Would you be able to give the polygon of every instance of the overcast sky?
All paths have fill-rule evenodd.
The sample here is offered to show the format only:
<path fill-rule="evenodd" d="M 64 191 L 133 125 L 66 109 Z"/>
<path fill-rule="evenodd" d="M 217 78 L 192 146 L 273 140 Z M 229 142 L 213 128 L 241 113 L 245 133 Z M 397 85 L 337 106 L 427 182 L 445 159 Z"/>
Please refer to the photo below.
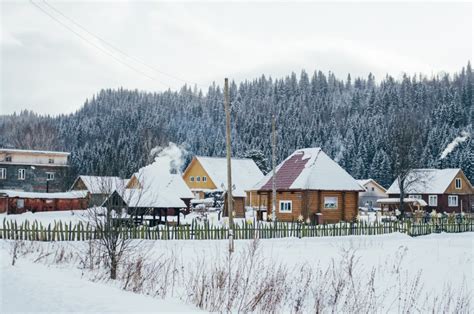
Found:
<path fill-rule="evenodd" d="M 220 84 L 225 76 L 238 81 L 255 78 L 263 74 L 279 77 L 304 69 L 311 74 L 315 70 L 331 71 L 343 79 L 349 72 L 353 76 L 366 76 L 371 71 L 379 80 L 388 73 L 398 78 L 403 73 L 423 73 L 429 76 L 441 72 L 457 72 L 472 59 L 473 45 L 473 3 L 331 3 L 295 3 L 285 2 L 235 3 L 180 3 L 146 2 L 130 3 L 113 1 L 103 2 L 60 2 L 33 0 L 44 12 L 28 1 L 1 2 L 1 93 L 0 114 L 7 114 L 23 109 L 52 114 L 73 112 L 81 107 L 85 100 L 103 88 L 126 88 L 153 91 L 160 91 L 168 88 L 177 89 L 185 83 L 198 84 L 203 89 L 214 81 Z M 130 57 L 124 56 L 92 35 L 98 36 Z M 67 26 L 70 30 L 58 23 L 55 19 Z"/>

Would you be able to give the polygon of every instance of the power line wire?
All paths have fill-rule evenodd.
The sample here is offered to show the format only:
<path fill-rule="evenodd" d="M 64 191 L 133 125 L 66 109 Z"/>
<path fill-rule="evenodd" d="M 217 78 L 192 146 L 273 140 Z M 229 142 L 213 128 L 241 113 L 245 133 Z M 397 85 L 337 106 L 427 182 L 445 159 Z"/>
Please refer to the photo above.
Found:
<path fill-rule="evenodd" d="M 120 54 L 158 73 L 180 81 L 190 85 L 196 85 L 206 87 L 195 82 L 188 81 L 179 77 L 165 72 L 160 70 L 153 66 L 152 66 L 137 58 L 128 54 L 121 49 L 116 46 L 108 41 L 93 33 L 87 29 L 79 23 L 74 20 L 66 15 L 58 9 L 49 3 L 45 0 L 43 0 L 44 4 L 66 19 L 85 32 L 119 53 Z"/>
<path fill-rule="evenodd" d="M 121 59 L 116 56 L 109 51 L 97 45 L 64 23 L 53 15 L 48 12 L 43 8 L 36 3 L 30 0 L 30 4 L 31 3 L 45 14 L 74 34 L 89 44 L 107 55 L 111 57 L 116 61 L 125 66 L 140 74 L 169 88 L 170 88 L 169 84 L 163 82 L 152 76 L 151 76 L 144 72 L 125 62 Z"/>

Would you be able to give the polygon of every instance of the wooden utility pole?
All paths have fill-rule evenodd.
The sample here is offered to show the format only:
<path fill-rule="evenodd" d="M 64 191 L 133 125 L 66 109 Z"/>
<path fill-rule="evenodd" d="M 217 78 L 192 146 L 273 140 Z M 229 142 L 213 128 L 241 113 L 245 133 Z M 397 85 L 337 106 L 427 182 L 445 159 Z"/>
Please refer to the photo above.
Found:
<path fill-rule="evenodd" d="M 276 127 L 275 114 L 273 114 L 272 117 L 272 174 L 273 172 L 272 179 L 272 220 L 273 220 L 275 224 L 275 229 L 276 227 L 276 223 L 277 219 L 276 212 Z"/>
<path fill-rule="evenodd" d="M 224 103 L 226 118 L 226 146 L 227 168 L 227 210 L 229 221 L 229 251 L 230 253 L 234 252 L 233 231 L 234 226 L 233 223 L 233 207 L 232 186 L 231 163 L 231 137 L 230 114 L 230 102 L 229 93 L 228 80 L 229 79 L 225 78 L 224 91 Z"/>

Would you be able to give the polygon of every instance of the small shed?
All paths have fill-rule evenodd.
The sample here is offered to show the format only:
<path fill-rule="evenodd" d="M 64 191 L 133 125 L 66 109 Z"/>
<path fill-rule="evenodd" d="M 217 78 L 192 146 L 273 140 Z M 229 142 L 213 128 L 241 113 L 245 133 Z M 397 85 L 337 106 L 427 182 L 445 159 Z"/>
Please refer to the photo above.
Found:
<path fill-rule="evenodd" d="M 95 206 L 100 206 L 115 190 L 119 191 L 124 190 L 128 182 L 128 179 L 123 179 L 119 177 L 115 176 L 97 176 L 81 175 L 76 178 L 69 191 L 88 191 L 89 205 L 90 207 Z"/>
<path fill-rule="evenodd" d="M 78 210 L 87 209 L 88 207 L 87 191 L 75 191 L 67 192 L 49 193 L 27 192 L 11 190 L 0 190 L 0 213 L 15 214 L 20 214 L 29 211 L 33 212 L 52 211 Z"/>

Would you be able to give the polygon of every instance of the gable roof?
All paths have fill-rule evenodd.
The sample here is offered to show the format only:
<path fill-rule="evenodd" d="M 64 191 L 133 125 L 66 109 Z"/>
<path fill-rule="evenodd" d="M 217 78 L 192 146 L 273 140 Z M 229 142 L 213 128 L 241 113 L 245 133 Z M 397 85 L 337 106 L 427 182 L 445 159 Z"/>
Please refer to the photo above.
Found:
<path fill-rule="evenodd" d="M 238 158 L 231 158 L 232 174 L 232 183 L 235 188 L 232 192 L 233 196 L 241 197 L 245 197 L 245 191 L 250 189 L 260 180 L 264 177 L 264 175 L 252 159 Z M 216 186 L 218 190 L 227 190 L 227 159 L 220 157 L 211 157 L 195 156 L 197 160 L 208 174 L 210 178 Z"/>
<path fill-rule="evenodd" d="M 367 184 L 371 182 L 377 186 L 382 190 L 385 192 L 386 192 L 386 189 L 376 181 L 374 179 L 368 178 L 370 179 L 359 179 L 355 180 L 362 186 L 365 187 L 366 185 Z"/>
<path fill-rule="evenodd" d="M 82 175 L 78 176 L 71 187 L 71 190 L 79 179 L 82 181 L 86 187 L 87 191 L 92 194 L 109 194 L 116 190 L 121 190 L 125 189 L 128 179 L 123 179 L 119 177 L 115 176 L 90 176 Z"/>
<path fill-rule="evenodd" d="M 299 189 L 308 190 L 347 191 L 366 191 L 363 187 L 349 174 L 340 166 L 319 148 L 307 148 L 297 150 L 276 167 L 276 186 L 277 190 Z M 272 190 L 272 171 L 259 182 L 253 189 L 262 190 Z"/>
<path fill-rule="evenodd" d="M 133 176 L 137 179 L 140 184 L 140 188 L 136 189 L 126 189 L 121 197 L 132 207 L 144 207 L 167 208 L 184 208 L 186 206 L 182 199 L 193 199 L 194 195 L 184 181 L 179 173 L 170 173 L 170 168 L 171 158 L 167 156 L 157 157 L 153 163 L 141 168 Z"/>
<path fill-rule="evenodd" d="M 405 193 L 432 194 L 444 194 L 448 188 L 450 184 L 461 170 L 460 168 L 448 168 L 446 169 L 414 169 L 413 174 L 421 177 L 422 179 L 408 187 Z M 400 192 L 398 184 L 398 179 L 395 179 L 394 181 L 387 191 L 388 194 L 399 194 Z M 411 174 L 407 177 L 410 178 Z"/>

